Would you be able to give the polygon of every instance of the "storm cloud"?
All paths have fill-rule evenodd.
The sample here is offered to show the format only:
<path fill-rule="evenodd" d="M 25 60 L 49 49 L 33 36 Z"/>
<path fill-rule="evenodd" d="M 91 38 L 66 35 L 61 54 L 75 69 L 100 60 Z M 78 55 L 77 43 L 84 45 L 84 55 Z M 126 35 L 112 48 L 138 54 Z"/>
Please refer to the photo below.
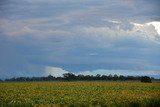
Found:
<path fill-rule="evenodd" d="M 6 78 L 22 76 L 45 76 L 51 74 L 57 76 L 54 74 L 61 75 L 61 73 L 69 72 L 87 74 L 94 74 L 98 73 L 103 74 L 144 75 L 160 75 L 160 59 L 159 61 L 160 53 L 160 16 L 159 7 L 160 3 L 159 0 L 110 0 L 81 0 L 77 1 L 73 0 L 21 0 L 1 0 L 0 3 L 0 78 Z"/>

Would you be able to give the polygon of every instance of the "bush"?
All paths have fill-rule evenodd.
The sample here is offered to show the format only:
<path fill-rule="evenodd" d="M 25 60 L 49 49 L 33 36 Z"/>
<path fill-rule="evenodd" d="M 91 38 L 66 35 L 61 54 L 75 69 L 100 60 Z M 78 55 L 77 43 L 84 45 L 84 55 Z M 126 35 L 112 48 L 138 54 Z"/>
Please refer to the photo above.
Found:
<path fill-rule="evenodd" d="M 142 76 L 141 78 L 141 82 L 150 83 L 151 83 L 151 78 L 147 76 Z"/>

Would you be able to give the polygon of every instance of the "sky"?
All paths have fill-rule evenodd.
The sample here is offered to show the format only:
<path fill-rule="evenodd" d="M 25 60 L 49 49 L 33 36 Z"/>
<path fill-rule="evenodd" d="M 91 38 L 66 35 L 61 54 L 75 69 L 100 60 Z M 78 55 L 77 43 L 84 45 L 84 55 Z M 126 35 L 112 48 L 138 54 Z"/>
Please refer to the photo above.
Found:
<path fill-rule="evenodd" d="M 156 77 L 160 77 L 160 11 L 160 0 L 0 0 L 0 79 L 24 76 L 26 77 L 54 75 L 52 76 L 62 76 L 63 73 L 71 72 L 76 74 L 93 75 L 99 74 L 104 75 L 114 74 L 123 75 L 148 75 Z"/>

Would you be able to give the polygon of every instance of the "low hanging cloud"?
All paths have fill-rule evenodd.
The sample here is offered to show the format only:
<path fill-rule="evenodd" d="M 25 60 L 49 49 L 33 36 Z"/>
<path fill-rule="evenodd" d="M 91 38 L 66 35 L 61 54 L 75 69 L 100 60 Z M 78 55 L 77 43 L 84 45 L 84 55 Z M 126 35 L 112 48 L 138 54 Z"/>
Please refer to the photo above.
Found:
<path fill-rule="evenodd" d="M 137 76 L 142 76 L 146 75 L 150 76 L 159 75 L 160 77 L 160 75 L 159 71 L 139 71 L 125 70 L 112 70 L 102 69 L 99 69 L 91 71 L 86 71 L 80 72 L 77 74 L 90 75 L 94 75 L 94 76 L 98 74 L 103 75 L 111 75 L 109 74 L 113 75 L 117 74 L 115 75 L 120 75 L 129 76 L 127 75 L 132 76 L 130 75 Z"/>
<path fill-rule="evenodd" d="M 55 77 L 62 77 L 64 75 L 62 74 L 68 73 L 69 73 L 69 72 L 61 68 L 57 67 L 55 67 L 47 66 L 46 68 L 45 66 L 45 71 L 44 75 L 46 76 L 51 75 Z"/>
<path fill-rule="evenodd" d="M 56 67 L 49 66 L 45 67 L 45 76 L 51 75 L 55 77 L 61 77 L 64 75 L 62 74 L 69 73 L 74 73 L 76 75 L 92 75 L 96 76 L 97 74 L 104 75 L 111 75 L 109 74 L 113 75 L 117 74 L 115 75 L 122 75 L 126 76 L 130 75 L 137 76 L 142 76 L 146 75 L 150 76 L 159 75 L 160 77 L 160 72 L 158 71 L 140 71 L 124 70 L 118 70 L 114 69 L 116 70 L 99 69 L 94 70 L 90 71 L 89 70 L 87 71 L 80 71 L 76 73 L 68 71 L 65 70 L 59 67 Z"/>

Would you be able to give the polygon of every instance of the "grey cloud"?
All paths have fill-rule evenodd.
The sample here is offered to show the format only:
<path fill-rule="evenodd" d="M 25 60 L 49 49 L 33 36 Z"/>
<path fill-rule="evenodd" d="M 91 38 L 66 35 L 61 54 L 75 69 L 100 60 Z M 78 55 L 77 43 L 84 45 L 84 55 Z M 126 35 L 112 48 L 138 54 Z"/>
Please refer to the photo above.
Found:
<path fill-rule="evenodd" d="M 158 59 L 160 56 L 160 50 L 159 38 L 153 26 L 146 26 L 143 28 L 138 28 L 129 22 L 132 22 L 144 25 L 149 22 L 159 19 L 160 16 L 158 7 L 160 2 L 157 0 L 153 1 L 149 0 L 148 1 L 142 0 L 131 0 L 127 1 L 119 0 L 83 0 L 79 1 L 71 0 L 64 0 L 60 1 L 56 0 L 20 0 L 22 1 L 14 0 L 15 1 L 8 0 L 4 1 L 0 1 L 0 59 L 0 72 L 2 77 L 21 76 L 31 76 L 35 75 L 40 76 L 44 74 L 46 66 L 55 67 L 59 67 L 62 72 L 64 70 L 73 72 L 90 71 L 94 72 L 95 70 L 102 69 L 106 69 L 105 73 L 116 69 L 119 73 L 122 69 L 127 72 L 132 71 L 141 72 L 150 71 L 156 72 L 160 71 L 160 62 Z"/>

